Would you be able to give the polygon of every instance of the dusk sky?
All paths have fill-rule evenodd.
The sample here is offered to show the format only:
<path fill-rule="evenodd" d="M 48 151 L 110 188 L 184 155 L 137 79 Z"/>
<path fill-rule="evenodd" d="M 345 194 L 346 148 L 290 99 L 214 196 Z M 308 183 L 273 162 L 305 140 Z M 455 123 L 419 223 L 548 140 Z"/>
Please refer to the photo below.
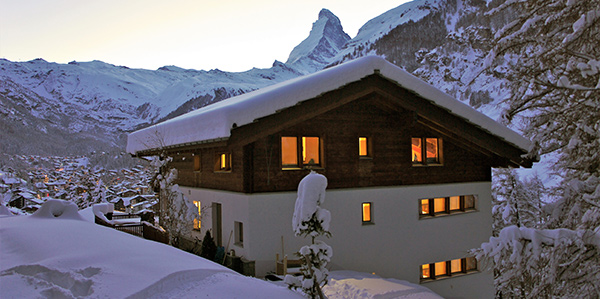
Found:
<path fill-rule="evenodd" d="M 183 68 L 208 70 L 218 68 L 224 71 L 245 71 L 253 67 L 266 68 L 271 66 L 274 60 L 285 62 L 293 48 L 307 37 L 322 8 L 327 8 L 340 18 L 344 30 L 353 38 L 360 27 L 369 20 L 408 1 L 404 0 L 351 1 L 345 0 L 319 0 L 291 1 L 281 0 L 233 1 L 181 0 L 162 1 L 152 0 L 85 0 L 0 0 L 0 57 L 13 61 L 26 61 L 41 57 L 50 62 L 66 63 L 75 60 L 80 62 L 97 60 L 133 68 L 156 69 L 165 65 L 175 65 Z"/>

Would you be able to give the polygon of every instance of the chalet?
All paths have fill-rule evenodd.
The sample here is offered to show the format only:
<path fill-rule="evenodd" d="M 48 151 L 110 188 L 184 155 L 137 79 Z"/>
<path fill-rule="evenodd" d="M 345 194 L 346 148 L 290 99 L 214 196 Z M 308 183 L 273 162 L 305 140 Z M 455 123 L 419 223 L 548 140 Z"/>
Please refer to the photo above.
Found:
<path fill-rule="evenodd" d="M 200 229 L 202 233 L 211 229 L 218 245 L 226 246 L 233 235 L 229 249 L 255 263 L 256 276 L 275 270 L 275 254 L 291 255 L 310 241 L 293 235 L 291 222 L 298 183 L 312 169 L 328 177 L 328 187 L 324 207 L 331 212 L 331 239 L 324 240 L 333 248 L 332 269 L 356 270 L 423 284 L 445 297 L 486 298 L 494 295 L 492 273 L 480 272 L 476 260 L 466 253 L 489 239 L 492 230 L 491 201 L 491 168 L 529 166 L 533 162 L 524 158 L 530 143 L 516 133 L 379 57 L 365 57 L 315 73 L 225 100 L 128 135 L 127 152 L 137 156 L 153 155 L 165 151 L 173 157 L 172 166 L 178 169 L 180 189 L 199 206 L 206 207 Z"/>

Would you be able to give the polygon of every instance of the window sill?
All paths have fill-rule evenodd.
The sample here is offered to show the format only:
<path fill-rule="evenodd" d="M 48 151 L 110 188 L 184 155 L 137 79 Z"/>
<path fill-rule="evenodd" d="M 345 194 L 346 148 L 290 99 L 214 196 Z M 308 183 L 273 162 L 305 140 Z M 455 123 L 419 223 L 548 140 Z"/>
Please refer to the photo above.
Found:
<path fill-rule="evenodd" d="M 230 173 L 233 171 L 229 170 L 215 170 L 214 173 Z"/>
<path fill-rule="evenodd" d="M 234 245 L 239 247 L 242 248 L 243 248 L 243 243 L 238 242 L 234 242 Z"/>
<path fill-rule="evenodd" d="M 305 166 L 303 167 L 282 167 L 281 169 L 284 171 L 289 171 L 306 170 L 324 170 L 324 168 L 320 166 Z"/>
<path fill-rule="evenodd" d="M 362 225 L 365 226 L 375 225 L 375 223 L 373 222 L 362 222 Z"/>
<path fill-rule="evenodd" d="M 451 275 L 450 276 L 446 275 L 438 277 L 431 279 L 429 278 L 425 279 L 421 278 L 420 280 L 420 284 L 428 283 L 433 282 L 449 279 L 453 278 L 460 277 L 467 275 L 475 274 L 481 272 L 478 270 L 472 270 L 462 273 L 454 273 Z"/>
<path fill-rule="evenodd" d="M 359 156 L 359 160 L 373 160 L 373 157 L 369 156 Z"/>
<path fill-rule="evenodd" d="M 470 210 L 460 211 L 455 211 L 448 213 L 440 213 L 433 215 L 428 215 L 430 214 L 425 215 L 419 214 L 419 220 L 426 219 L 431 219 L 449 216 L 465 214 L 476 212 L 478 212 L 478 210 L 476 209 L 468 209 Z"/>
<path fill-rule="evenodd" d="M 413 163 L 412 166 L 415 167 L 439 167 L 444 166 L 444 164 L 438 163 L 427 164 Z"/>

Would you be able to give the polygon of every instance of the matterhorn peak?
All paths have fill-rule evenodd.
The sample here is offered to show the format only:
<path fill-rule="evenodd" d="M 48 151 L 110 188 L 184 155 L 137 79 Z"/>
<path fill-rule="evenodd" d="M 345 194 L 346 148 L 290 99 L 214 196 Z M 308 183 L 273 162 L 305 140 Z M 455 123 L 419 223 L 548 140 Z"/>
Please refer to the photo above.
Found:
<path fill-rule="evenodd" d="M 344 32 L 340 20 L 332 12 L 327 9 L 322 9 L 319 13 L 318 19 L 313 24 L 312 28 L 308 37 L 292 50 L 286 64 L 291 65 L 295 68 L 307 73 L 311 73 L 321 69 L 329 64 L 329 60 L 335 56 L 350 38 L 350 36 Z"/>

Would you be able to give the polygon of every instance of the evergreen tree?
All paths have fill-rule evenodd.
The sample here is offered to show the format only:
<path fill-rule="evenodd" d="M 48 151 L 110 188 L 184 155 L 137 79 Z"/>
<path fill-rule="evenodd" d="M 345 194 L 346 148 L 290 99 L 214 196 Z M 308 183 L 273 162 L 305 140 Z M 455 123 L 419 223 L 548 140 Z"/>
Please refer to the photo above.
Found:
<path fill-rule="evenodd" d="M 554 200 L 535 213 L 544 212 L 538 220 L 525 223 L 522 219 L 505 228 L 477 251 L 477 257 L 484 262 L 494 262 L 497 271 L 496 286 L 502 297 L 570 297 L 574 295 L 588 298 L 597 297 L 600 292 L 598 285 L 600 278 L 600 46 L 600 0 L 581 1 L 571 0 L 510 0 L 489 12 L 490 15 L 509 10 L 519 14 L 515 20 L 494 32 L 494 47 L 486 59 L 484 67 L 490 73 L 502 73 L 511 83 L 512 96 L 507 100 L 508 108 L 503 115 L 504 121 L 524 124 L 526 135 L 534 141 L 529 156 L 554 155 L 553 171 L 559 175 L 562 181 L 550 191 Z M 509 202 L 532 206 L 539 202 L 539 196 L 534 193 L 522 198 L 508 193 Z M 501 64 L 501 56 L 511 61 L 508 66 Z M 524 209 L 517 206 L 516 212 L 522 218 Z"/>

